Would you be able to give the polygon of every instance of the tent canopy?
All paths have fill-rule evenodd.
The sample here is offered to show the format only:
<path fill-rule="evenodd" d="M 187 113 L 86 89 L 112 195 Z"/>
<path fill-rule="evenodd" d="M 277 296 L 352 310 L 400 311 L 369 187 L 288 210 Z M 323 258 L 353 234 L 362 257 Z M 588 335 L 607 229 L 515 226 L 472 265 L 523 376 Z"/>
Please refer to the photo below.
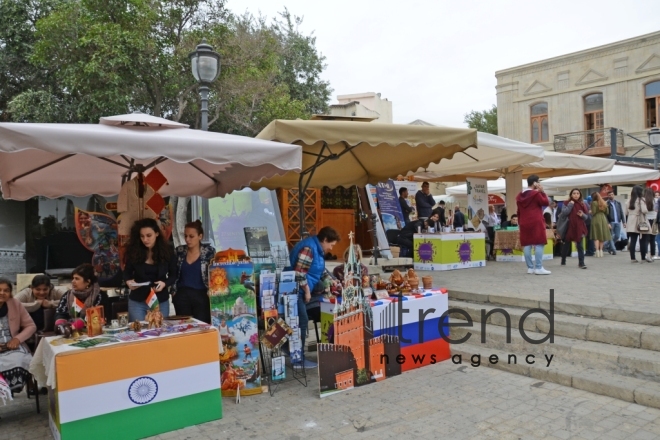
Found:
<path fill-rule="evenodd" d="M 652 169 L 619 165 L 615 165 L 611 171 L 590 174 L 586 175 L 558 177 L 545 180 L 543 183 L 544 188 L 569 190 L 573 188 L 580 188 L 597 186 L 603 184 L 610 184 L 614 185 L 631 184 L 643 182 L 650 180 L 655 180 L 660 178 L 660 172 Z"/>
<path fill-rule="evenodd" d="M 4 198 L 23 200 L 39 195 L 53 198 L 67 195 L 80 196 L 95 194 L 106 196 L 117 194 L 129 172 L 146 171 L 157 166 L 170 183 L 160 190 L 162 195 L 217 197 L 260 180 L 290 171 L 300 172 L 302 152 L 299 146 L 233 135 L 189 129 L 183 124 L 142 114 L 132 114 L 106 118 L 99 124 L 68 124 L 0 123 L 0 182 Z"/>
<path fill-rule="evenodd" d="M 488 194 L 506 194 L 506 181 L 503 177 L 498 179 L 487 181 Z M 451 195 L 467 195 L 467 184 L 456 185 L 445 189 L 446 194 Z M 545 192 L 551 196 L 565 193 L 563 192 L 565 191 L 554 188 L 548 189 L 545 182 L 542 182 Z M 528 186 L 525 180 L 521 184 L 522 188 L 527 188 Z M 516 194 L 513 194 L 514 199 Z"/>
<path fill-rule="evenodd" d="M 477 137 L 477 149 L 471 149 L 457 154 L 449 160 L 444 160 L 437 164 L 431 164 L 426 168 L 421 168 L 408 175 L 414 175 L 417 181 L 460 181 L 472 175 L 478 176 L 483 172 L 491 171 L 492 177 L 497 178 L 501 174 L 505 173 L 508 168 L 515 167 L 519 164 L 534 162 L 543 159 L 545 151 L 542 146 L 529 144 L 509 139 L 488 133 L 478 132 Z"/>
<path fill-rule="evenodd" d="M 390 178 L 451 157 L 460 152 L 477 144 L 476 130 L 471 129 L 360 122 L 292 120 L 274 120 L 256 138 L 301 145 L 303 149 L 303 173 L 293 172 L 261 181 L 260 185 L 270 188 L 322 187 L 327 186 L 331 187 L 373 184 L 386 181 Z"/>

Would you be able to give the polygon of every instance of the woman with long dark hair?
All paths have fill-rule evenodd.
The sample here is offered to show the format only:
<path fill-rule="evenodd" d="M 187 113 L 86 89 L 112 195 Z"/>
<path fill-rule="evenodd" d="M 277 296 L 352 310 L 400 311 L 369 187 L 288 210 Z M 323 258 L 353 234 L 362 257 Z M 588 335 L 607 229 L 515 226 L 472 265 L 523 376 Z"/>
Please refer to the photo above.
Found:
<path fill-rule="evenodd" d="M 635 185 L 632 190 L 630 200 L 628 206 L 628 217 L 626 225 L 626 230 L 629 240 L 629 249 L 632 263 L 640 263 L 635 257 L 635 249 L 639 236 L 640 238 L 639 224 L 645 222 L 648 211 L 647 204 L 643 196 L 643 190 L 641 186 Z M 654 261 L 646 258 L 646 248 L 640 240 L 640 252 L 643 260 Z M 645 238 L 642 234 L 642 240 Z"/>
<path fill-rule="evenodd" d="M 603 251 L 604 243 L 611 240 L 611 227 L 608 221 L 609 208 L 598 192 L 592 193 L 591 214 L 592 215 L 590 237 L 594 242 L 596 249 L 596 257 L 601 258 L 603 257 Z"/>
<path fill-rule="evenodd" d="M 564 242 L 562 250 L 561 265 L 566 265 L 566 258 L 571 252 L 571 243 L 575 243 L 578 253 L 578 265 L 582 270 L 587 268 L 584 261 L 584 254 L 583 241 L 588 232 L 585 221 L 588 217 L 588 210 L 581 193 L 579 189 L 575 188 L 570 191 L 569 201 L 564 202 L 557 228 Z"/>
<path fill-rule="evenodd" d="M 162 314 L 166 317 L 169 315 L 169 288 L 177 279 L 177 270 L 176 261 L 170 248 L 163 238 L 160 227 L 154 219 L 146 218 L 135 222 L 132 227 L 126 251 L 125 266 L 123 273 L 124 279 L 130 290 L 128 303 L 129 321 L 144 320 L 150 306 L 146 302 L 152 288 L 155 291 Z"/>
<path fill-rule="evenodd" d="M 649 225 L 650 229 L 648 232 L 642 233 L 642 242 L 649 244 L 645 248 L 645 252 L 650 245 L 650 256 L 645 260 L 651 262 L 656 259 L 656 246 L 655 235 L 652 233 L 653 229 L 653 225 L 656 219 L 657 215 L 655 208 L 654 192 L 650 187 L 646 187 L 643 192 L 644 200 L 646 204 L 648 211 L 646 215 L 646 219 Z"/>
<path fill-rule="evenodd" d="M 177 281 L 173 286 L 173 292 L 172 301 L 177 315 L 189 315 L 203 322 L 211 324 L 211 316 L 210 301 L 208 295 L 208 267 L 215 255 L 215 248 L 201 243 L 204 233 L 201 222 L 197 220 L 184 226 L 184 236 L 186 245 L 178 246 L 176 250 L 177 271 L 178 275 Z"/>

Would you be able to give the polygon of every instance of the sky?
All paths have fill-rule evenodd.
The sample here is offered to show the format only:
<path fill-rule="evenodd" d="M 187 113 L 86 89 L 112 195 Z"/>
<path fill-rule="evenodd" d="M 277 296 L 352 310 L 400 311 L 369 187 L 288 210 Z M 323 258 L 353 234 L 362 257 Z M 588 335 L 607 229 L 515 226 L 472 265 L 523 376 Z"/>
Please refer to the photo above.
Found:
<path fill-rule="evenodd" d="M 536 2 L 513 0 L 404 0 L 335 0 L 331 1 L 287 0 L 228 0 L 227 7 L 233 12 L 274 17 L 286 7 L 292 14 L 305 18 L 301 27 L 302 33 L 316 35 L 316 47 L 326 58 L 327 67 L 322 76 L 333 88 L 331 103 L 336 103 L 336 95 L 375 92 L 393 102 L 394 123 L 408 123 L 416 119 L 447 126 L 464 126 L 464 115 L 472 110 L 486 110 L 496 103 L 495 72 L 501 70 L 630 38 L 660 30 L 657 0 L 601 0 L 597 2 L 580 0 L 556 0 L 552 2 Z"/>

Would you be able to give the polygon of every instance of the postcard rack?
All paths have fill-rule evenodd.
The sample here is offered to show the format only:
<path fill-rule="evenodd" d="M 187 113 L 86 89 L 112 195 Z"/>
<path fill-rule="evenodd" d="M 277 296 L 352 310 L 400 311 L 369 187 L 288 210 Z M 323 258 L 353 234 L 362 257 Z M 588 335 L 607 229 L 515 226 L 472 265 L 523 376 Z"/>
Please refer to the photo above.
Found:
<path fill-rule="evenodd" d="M 264 380 L 271 398 L 280 386 L 288 382 L 296 381 L 307 388 L 307 378 L 306 371 L 304 367 L 305 361 L 305 355 L 303 350 L 301 361 L 293 363 L 290 356 L 285 356 L 281 348 L 275 349 L 270 348 L 262 342 L 260 344 L 260 353 L 262 365 L 262 386 Z M 277 372 L 273 370 L 273 359 L 277 364 L 277 359 L 284 357 L 285 363 L 280 367 L 284 369 L 284 379 L 274 379 L 273 376 Z"/>

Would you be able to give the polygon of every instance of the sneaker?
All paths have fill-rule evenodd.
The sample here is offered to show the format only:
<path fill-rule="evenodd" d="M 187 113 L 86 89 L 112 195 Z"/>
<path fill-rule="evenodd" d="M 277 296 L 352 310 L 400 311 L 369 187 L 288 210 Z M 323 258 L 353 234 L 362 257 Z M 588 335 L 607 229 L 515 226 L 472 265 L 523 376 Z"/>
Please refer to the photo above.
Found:
<path fill-rule="evenodd" d="M 652 259 L 655 260 L 660 260 L 660 256 L 653 256 Z"/>
<path fill-rule="evenodd" d="M 549 271 L 543 268 L 535 270 L 535 274 L 538 275 L 547 275 L 551 274 L 551 271 Z"/>
<path fill-rule="evenodd" d="M 528 268 L 527 273 L 528 274 L 534 274 L 535 272 L 535 270 L 531 268 Z"/>

